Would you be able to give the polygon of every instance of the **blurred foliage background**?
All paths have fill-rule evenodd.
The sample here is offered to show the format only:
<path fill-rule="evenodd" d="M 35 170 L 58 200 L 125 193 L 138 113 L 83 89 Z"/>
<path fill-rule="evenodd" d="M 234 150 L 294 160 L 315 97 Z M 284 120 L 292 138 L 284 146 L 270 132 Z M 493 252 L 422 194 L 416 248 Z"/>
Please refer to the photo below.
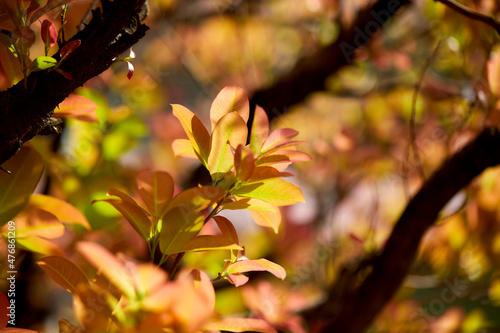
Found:
<path fill-rule="evenodd" d="M 295 128 L 309 144 L 304 148 L 314 159 L 295 165 L 293 181 L 303 189 L 307 202 L 283 209 L 284 220 L 279 235 L 255 226 L 246 214 L 233 216 L 250 257 L 267 257 L 287 268 L 288 276 L 285 282 L 257 277 L 249 286 L 238 288 L 221 286 L 217 291 L 217 310 L 224 315 L 252 314 L 261 316 L 285 331 L 304 332 L 297 314 L 325 298 L 327 287 L 348 267 L 383 247 L 393 225 L 409 199 L 433 171 L 486 124 L 498 125 L 499 35 L 489 26 L 466 18 L 439 2 L 418 0 L 396 14 L 368 44 L 355 52 L 354 61 L 327 78 L 326 89 L 311 94 L 301 103 L 286 106 L 272 126 Z M 38 190 L 68 201 L 85 213 L 94 230 L 85 238 L 104 244 L 112 251 L 120 251 L 141 259 L 147 256 L 146 246 L 113 208 L 103 203 L 91 204 L 92 200 L 103 198 L 112 186 L 135 194 L 135 177 L 142 168 L 162 169 L 172 174 L 179 188 L 198 183 L 198 162 L 173 156 L 171 141 L 184 136 L 169 104 L 185 104 L 208 125 L 210 104 L 222 86 L 241 85 L 249 94 L 274 85 L 304 57 L 310 57 L 333 42 L 372 1 L 312 0 L 293 1 L 281 0 L 150 0 L 150 14 L 145 22 L 152 28 L 136 46 L 135 75 L 127 81 L 127 65 L 119 63 L 75 92 L 92 100 L 99 106 L 97 124 L 67 119 L 61 137 L 39 137 L 31 142 L 43 154 L 48 166 Z M 500 168 L 492 168 L 485 172 L 451 201 L 438 222 L 426 235 L 412 269 L 402 287 L 373 324 L 369 332 L 488 332 L 500 328 L 498 309 L 500 302 Z M 34 267 L 31 276 L 26 276 L 27 300 L 36 315 L 30 315 L 32 326 L 52 333 L 57 317 L 71 318 L 70 297 Z M 200 268 L 216 277 L 224 254 L 186 254 L 185 265 Z M 80 0 L 68 5 L 66 34 L 71 36 L 94 1 Z M 500 6 L 493 0 L 466 0 L 463 4 L 486 15 L 500 16 Z M 71 257 L 72 241 L 79 235 L 68 232 L 59 242 Z M 0 76 L 0 88 L 7 89 L 12 78 L 4 70 Z M 33 58 L 43 53 L 42 43 L 31 52 Z M 51 12 L 48 16 L 58 25 L 57 13 Z M 409 139 L 413 117 L 415 138 Z M 418 159 L 411 149 L 413 143 L 417 149 Z"/>

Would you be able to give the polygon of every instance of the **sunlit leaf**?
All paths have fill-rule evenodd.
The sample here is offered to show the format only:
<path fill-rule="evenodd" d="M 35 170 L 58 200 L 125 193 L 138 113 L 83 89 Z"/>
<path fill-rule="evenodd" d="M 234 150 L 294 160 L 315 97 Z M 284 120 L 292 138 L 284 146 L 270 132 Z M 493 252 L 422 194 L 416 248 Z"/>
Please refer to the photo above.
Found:
<path fill-rule="evenodd" d="M 257 260 L 240 260 L 235 262 L 228 266 L 225 273 L 230 274 L 241 273 L 253 271 L 267 271 L 279 278 L 283 280 L 286 276 L 286 272 L 281 266 L 266 259 L 259 259 Z"/>
<path fill-rule="evenodd" d="M 245 184 L 258 183 L 268 179 L 276 178 L 289 177 L 293 176 L 293 174 L 288 172 L 284 172 L 280 171 L 273 167 L 269 166 L 257 166 L 254 170 L 251 177 Z"/>
<path fill-rule="evenodd" d="M 216 188 L 212 186 L 204 186 L 202 187 L 192 188 L 181 192 L 172 199 L 169 204 L 169 208 L 175 208 L 173 207 L 183 206 L 190 207 L 197 212 L 201 212 L 205 209 L 213 205 L 217 202 L 222 199 L 224 195 L 224 191 L 220 189 Z"/>
<path fill-rule="evenodd" d="M 177 139 L 173 141 L 172 146 L 173 151 L 176 156 L 180 156 L 184 157 L 197 159 L 198 157 L 193 149 L 192 144 L 191 146 L 191 141 L 186 139 Z"/>
<path fill-rule="evenodd" d="M 247 137 L 247 128 L 245 122 L 238 113 L 233 112 L 227 114 L 221 118 L 215 126 L 211 138 L 211 148 L 208 160 L 208 169 L 214 180 L 218 180 L 222 178 L 224 174 L 232 169 L 234 162 L 233 155 L 231 151 L 231 146 L 236 147 L 241 144 L 245 145 Z"/>
<path fill-rule="evenodd" d="M 202 235 L 195 237 L 188 242 L 183 249 L 182 252 L 192 252 L 214 250 L 243 250 L 243 248 L 234 243 L 231 239 L 223 236 Z"/>
<path fill-rule="evenodd" d="M 178 281 L 184 281 L 187 279 L 192 280 L 194 287 L 197 292 L 204 300 L 204 304 L 206 308 L 210 311 L 214 310 L 216 294 L 214 288 L 212 282 L 207 274 L 197 269 L 193 269 L 189 271 L 185 269 L 179 273 L 176 279 Z"/>
<path fill-rule="evenodd" d="M 188 137 L 191 142 L 193 149 L 202 163 L 203 163 L 206 167 L 210 151 L 210 136 L 207 130 L 201 121 L 189 110 L 181 105 L 172 105 L 173 111 L 174 116 L 180 121 L 182 126 Z"/>
<path fill-rule="evenodd" d="M 234 285 L 236 286 L 234 287 L 239 287 L 245 284 L 249 281 L 249 277 L 246 276 L 246 275 L 238 273 L 234 274 L 229 274 L 224 278 L 227 280 Z"/>
<path fill-rule="evenodd" d="M 77 293 L 78 286 L 81 284 L 88 285 L 88 280 L 78 267 L 66 258 L 52 256 L 54 257 L 46 257 L 38 261 L 37 264 L 49 275 L 52 280 L 64 288 L 69 292 L 73 294 Z"/>
<path fill-rule="evenodd" d="M 308 154 L 304 152 L 295 150 L 289 150 L 283 149 L 285 150 L 279 150 L 271 154 L 267 154 L 257 160 L 256 165 L 261 166 L 271 166 L 276 164 L 289 163 L 295 162 L 308 161 L 312 160 L 312 157 Z"/>
<path fill-rule="evenodd" d="M 4 169 L 9 170 L 11 174 L 0 172 L 0 226 L 2 226 L 19 213 L 28 202 L 31 194 L 35 188 L 42 173 L 44 166 L 44 161 L 40 154 L 31 146 L 26 145 L 12 158 L 1 165 Z"/>
<path fill-rule="evenodd" d="M 249 115 L 249 101 L 243 89 L 235 86 L 227 86 L 221 90 L 213 102 L 210 111 L 210 117 L 211 121 L 212 129 L 214 129 L 217 123 L 222 117 L 231 112 L 237 112 L 241 116 L 245 123 L 248 121 Z"/>
<path fill-rule="evenodd" d="M 278 233 L 279 227 L 281 223 L 282 217 L 278 208 L 276 211 L 253 210 L 248 210 L 256 223 L 261 226 L 266 227 L 272 228 L 275 233 Z"/>
<path fill-rule="evenodd" d="M 205 330 L 218 331 L 242 332 L 246 332 L 250 331 L 253 332 L 274 333 L 278 333 L 270 324 L 265 321 L 261 319 L 247 318 L 226 318 L 219 321 L 207 324 L 204 328 Z"/>
<path fill-rule="evenodd" d="M 17 238 L 16 243 L 21 246 L 30 251 L 44 255 L 49 256 L 65 256 L 65 254 L 60 247 L 59 247 L 52 242 L 46 239 L 34 236 L 26 238 Z"/>
<path fill-rule="evenodd" d="M 38 194 L 33 194 L 30 198 L 29 202 L 29 206 L 38 208 L 49 212 L 59 219 L 61 221 L 68 224 L 80 225 L 84 227 L 85 229 L 90 230 L 90 226 L 85 216 L 76 208 L 70 204 L 64 201 L 51 196 L 44 195 Z"/>
<path fill-rule="evenodd" d="M 82 121 L 93 122 L 98 122 L 98 118 L 96 112 L 95 112 L 98 108 L 97 104 L 96 104 L 91 100 L 85 97 L 74 94 L 71 94 L 62 102 L 59 105 L 54 111 L 54 118 L 74 118 Z"/>
<path fill-rule="evenodd" d="M 266 113 L 262 107 L 256 106 L 254 117 L 251 130 L 250 139 L 250 147 L 254 154 L 259 154 L 263 145 L 267 138 L 269 133 L 269 122 L 268 117 Z"/>
<path fill-rule="evenodd" d="M 298 135 L 298 132 L 295 130 L 287 128 L 282 129 L 278 129 L 273 131 L 266 140 L 262 146 L 261 153 L 271 150 L 287 143 L 294 137 Z"/>
<path fill-rule="evenodd" d="M 236 201 L 225 203 L 221 206 L 223 209 L 236 210 L 244 209 L 253 210 L 257 210 L 274 212 L 276 211 L 276 207 L 264 201 L 258 199 L 252 198 L 240 198 L 238 197 Z"/>
<path fill-rule="evenodd" d="M 54 67 L 57 63 L 58 61 L 52 57 L 48 56 L 41 56 L 34 59 L 30 66 L 30 71 L 34 72 L 43 70 L 48 69 Z"/>
<path fill-rule="evenodd" d="M 169 202 L 172 198 L 174 190 L 174 182 L 170 174 L 164 171 L 152 171 L 144 168 L 137 177 L 137 184 L 141 197 L 152 215 L 156 217 L 160 217 L 164 214 Z"/>
<path fill-rule="evenodd" d="M 109 198 L 98 200 L 94 200 L 93 202 L 101 201 L 106 202 L 110 204 L 122 214 L 129 222 L 133 227 L 144 239 L 148 240 L 150 236 L 151 229 L 153 224 L 148 213 L 137 204 L 131 197 L 124 193 L 116 189 L 111 189 L 107 195 L 119 197 L 120 199 Z"/>
<path fill-rule="evenodd" d="M 236 171 L 236 175 L 239 180 L 244 182 L 249 179 L 252 175 L 255 168 L 255 162 L 254 158 L 253 153 L 249 147 L 244 147 L 243 145 L 239 145 L 236 149 L 234 156 L 234 166 Z"/>
<path fill-rule="evenodd" d="M 77 247 L 78 251 L 97 269 L 101 271 L 104 276 L 130 299 L 135 299 L 135 290 L 130 275 L 125 270 L 121 263 L 116 258 L 116 257 L 103 247 L 95 243 L 89 242 L 78 242 Z"/>
<path fill-rule="evenodd" d="M 290 205 L 305 201 L 302 192 L 299 187 L 289 182 L 279 178 L 272 178 L 274 179 L 265 180 L 259 183 L 254 183 L 243 186 L 231 193 L 235 195 L 245 197 L 251 197 L 265 201 L 273 205 L 280 206 Z"/>
<path fill-rule="evenodd" d="M 220 230 L 223 236 L 230 239 L 233 243 L 238 244 L 239 244 L 239 241 L 237 233 L 235 228 L 233 224 L 226 218 L 222 216 L 216 216 L 213 218 Z"/>
<path fill-rule="evenodd" d="M 35 236 L 50 239 L 61 237 L 65 231 L 64 225 L 52 214 L 44 210 L 36 208 L 31 208 L 17 216 L 13 219 L 16 223 L 16 234 L 17 238 L 26 238 Z"/>
<path fill-rule="evenodd" d="M 160 235 L 160 248 L 163 254 L 166 255 L 183 252 L 185 247 L 191 239 L 192 240 L 201 229 L 203 225 L 204 217 L 202 213 L 195 210 L 189 206 L 184 205 L 182 206 L 177 206 L 169 210 L 164 217 Z"/>

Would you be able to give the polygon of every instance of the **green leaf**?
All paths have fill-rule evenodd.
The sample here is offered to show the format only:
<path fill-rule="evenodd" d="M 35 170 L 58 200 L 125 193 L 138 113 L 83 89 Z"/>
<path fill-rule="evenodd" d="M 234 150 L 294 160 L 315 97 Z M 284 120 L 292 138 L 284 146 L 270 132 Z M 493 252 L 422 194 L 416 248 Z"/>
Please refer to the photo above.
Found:
<path fill-rule="evenodd" d="M 212 180 L 220 180 L 224 174 L 231 170 L 234 164 L 234 159 L 231 150 L 231 146 L 236 147 L 239 145 L 245 145 L 248 131 L 244 119 L 237 113 L 233 112 L 227 114 L 220 119 L 215 126 L 211 138 L 211 145 L 210 154 L 208 158 L 208 169 L 212 176 Z"/>
<path fill-rule="evenodd" d="M 29 200 L 30 196 L 37 184 L 43 171 L 44 165 L 43 157 L 31 146 L 25 145 L 13 158 L 2 165 L 4 169 L 9 170 L 12 174 L 8 174 L 0 170 L 0 226 L 2 226 L 14 217 L 25 207 Z"/>
<path fill-rule="evenodd" d="M 195 237 L 188 242 L 183 249 L 182 252 L 192 252 L 214 250 L 243 250 L 243 248 L 236 244 L 230 238 L 222 236 L 205 235 L 201 235 Z"/>
<path fill-rule="evenodd" d="M 289 182 L 279 178 L 273 178 L 257 183 L 246 185 L 232 192 L 232 194 L 243 197 L 249 197 L 262 200 L 276 206 L 281 206 L 290 205 L 302 202 L 305 202 L 302 192 L 299 187 Z"/>
<path fill-rule="evenodd" d="M 30 66 L 30 71 L 34 72 L 43 70 L 51 68 L 55 66 L 57 66 L 56 65 L 58 61 L 52 57 L 46 56 L 40 56 L 33 60 L 33 61 Z"/>
<path fill-rule="evenodd" d="M 86 277 L 77 266 L 67 259 L 62 257 L 52 256 L 54 257 L 46 257 L 38 261 L 37 263 L 51 278 L 55 282 L 64 288 L 69 292 L 74 295 L 77 293 L 78 286 L 81 284 L 88 285 L 89 283 Z"/>

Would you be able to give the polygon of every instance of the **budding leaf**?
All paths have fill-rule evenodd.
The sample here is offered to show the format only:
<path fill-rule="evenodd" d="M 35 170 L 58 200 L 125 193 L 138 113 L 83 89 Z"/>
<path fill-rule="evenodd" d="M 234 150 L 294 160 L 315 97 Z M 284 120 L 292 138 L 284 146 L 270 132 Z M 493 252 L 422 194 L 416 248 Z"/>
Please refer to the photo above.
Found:
<path fill-rule="evenodd" d="M 52 57 L 46 56 L 39 56 L 41 57 L 37 57 L 31 64 L 30 67 L 30 71 L 34 72 L 43 70 L 48 69 L 55 66 L 57 64 L 57 60 Z"/>

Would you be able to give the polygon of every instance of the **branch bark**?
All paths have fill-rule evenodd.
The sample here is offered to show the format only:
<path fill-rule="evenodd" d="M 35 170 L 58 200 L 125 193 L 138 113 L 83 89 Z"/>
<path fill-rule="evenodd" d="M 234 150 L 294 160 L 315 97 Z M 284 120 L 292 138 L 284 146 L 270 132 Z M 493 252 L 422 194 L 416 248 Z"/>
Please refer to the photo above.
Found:
<path fill-rule="evenodd" d="M 303 100 L 312 92 L 324 90 L 324 83 L 327 78 L 341 68 L 352 63 L 355 50 L 359 47 L 366 45 L 380 29 L 388 19 L 395 15 L 402 6 L 409 4 L 411 0 L 379 0 L 370 7 L 360 12 L 352 27 L 341 31 L 337 40 L 332 44 L 320 50 L 312 56 L 300 60 L 289 73 L 268 87 L 255 92 L 251 100 L 252 106 L 259 105 L 265 109 L 270 119 L 286 112 L 286 108 Z"/>
<path fill-rule="evenodd" d="M 479 136 L 450 158 L 426 181 L 421 189 L 411 200 L 397 222 L 381 254 L 368 264 L 365 270 L 369 272 L 364 280 L 358 286 L 353 286 L 355 279 L 351 279 L 351 288 L 342 296 L 345 301 L 336 313 L 332 313 L 332 307 L 338 304 L 335 299 L 329 298 L 318 311 L 329 314 L 331 319 L 322 332 L 336 332 L 351 333 L 364 331 L 398 289 L 409 270 L 411 264 L 415 257 L 421 240 L 424 234 L 433 224 L 442 208 L 453 196 L 487 168 L 500 164 L 500 131 L 495 128 L 485 128 Z M 332 286 L 333 290 L 339 284 Z"/>
<path fill-rule="evenodd" d="M 103 11 L 95 10 L 91 22 L 80 32 L 70 40 L 81 39 L 81 46 L 74 51 L 70 57 L 64 61 L 60 68 L 71 75 L 73 79 L 69 80 L 54 71 L 35 72 L 29 75 L 26 90 L 23 80 L 7 90 L 0 92 L 0 165 L 15 155 L 25 142 L 37 135 L 46 132 L 51 127 L 53 110 L 72 92 L 91 78 L 98 75 L 110 67 L 113 63 L 113 59 L 128 49 L 142 37 L 149 28 L 139 22 L 137 17 L 145 0 L 129 0 L 113 1 L 103 0 Z M 130 30 L 130 24 L 134 25 L 133 31 Z"/>

